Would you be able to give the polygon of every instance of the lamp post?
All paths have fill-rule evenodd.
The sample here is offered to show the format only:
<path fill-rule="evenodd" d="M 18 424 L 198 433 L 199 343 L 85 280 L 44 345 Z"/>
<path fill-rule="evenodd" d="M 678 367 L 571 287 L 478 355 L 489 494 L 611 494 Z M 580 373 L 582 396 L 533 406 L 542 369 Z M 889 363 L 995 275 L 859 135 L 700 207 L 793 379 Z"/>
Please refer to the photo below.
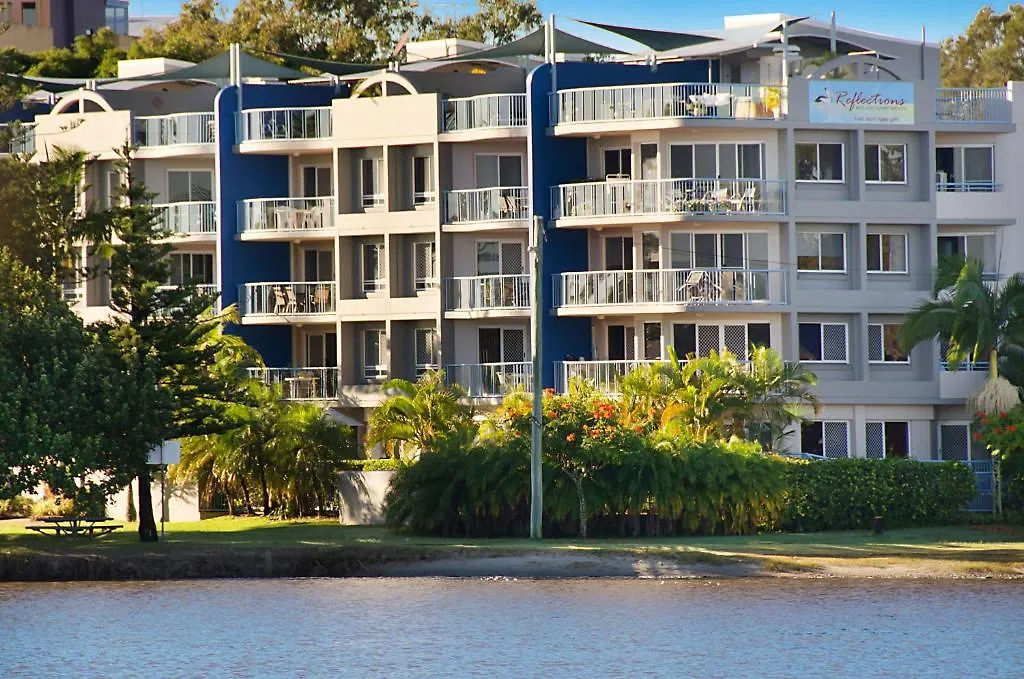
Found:
<path fill-rule="evenodd" d="M 539 540 L 542 536 L 543 491 L 542 486 L 542 437 L 543 415 L 542 400 L 543 396 L 541 367 L 542 357 L 541 343 L 542 309 L 542 293 L 541 276 L 543 253 L 543 217 L 534 216 L 531 225 L 530 243 L 531 325 L 531 370 L 533 399 L 532 404 L 531 433 L 531 491 L 530 514 L 530 538 Z"/>

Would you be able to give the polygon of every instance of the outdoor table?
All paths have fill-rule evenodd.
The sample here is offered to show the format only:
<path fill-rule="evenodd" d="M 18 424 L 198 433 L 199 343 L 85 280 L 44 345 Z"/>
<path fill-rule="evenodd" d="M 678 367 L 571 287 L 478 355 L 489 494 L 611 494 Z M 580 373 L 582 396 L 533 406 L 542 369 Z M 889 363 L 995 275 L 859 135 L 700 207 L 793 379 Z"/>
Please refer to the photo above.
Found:
<path fill-rule="evenodd" d="M 44 517 L 39 520 L 43 525 L 30 525 L 25 528 L 43 534 L 51 533 L 55 536 L 69 536 L 86 535 L 91 538 L 108 534 L 122 527 L 123 525 L 107 523 L 113 520 L 106 517 Z"/>

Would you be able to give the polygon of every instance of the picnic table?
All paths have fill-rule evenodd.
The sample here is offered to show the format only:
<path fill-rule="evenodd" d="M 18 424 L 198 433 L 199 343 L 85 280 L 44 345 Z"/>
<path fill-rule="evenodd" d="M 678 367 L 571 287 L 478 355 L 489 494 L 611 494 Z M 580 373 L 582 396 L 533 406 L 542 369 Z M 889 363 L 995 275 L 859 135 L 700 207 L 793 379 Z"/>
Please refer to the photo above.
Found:
<path fill-rule="evenodd" d="M 51 534 L 55 536 L 85 536 L 92 538 L 109 534 L 118 529 L 123 528 L 123 525 L 110 523 L 112 519 L 104 517 L 47 517 L 39 519 L 41 524 L 27 525 L 26 529 L 43 534 Z"/>

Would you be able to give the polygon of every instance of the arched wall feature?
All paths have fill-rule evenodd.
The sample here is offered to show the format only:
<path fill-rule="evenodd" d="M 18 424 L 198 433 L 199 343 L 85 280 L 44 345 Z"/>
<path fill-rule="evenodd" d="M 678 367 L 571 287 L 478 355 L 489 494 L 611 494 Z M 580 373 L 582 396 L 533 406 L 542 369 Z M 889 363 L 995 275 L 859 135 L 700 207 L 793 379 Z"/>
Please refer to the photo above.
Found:
<path fill-rule="evenodd" d="M 837 57 L 823 64 L 806 77 L 809 79 L 825 79 L 826 74 L 838 68 L 849 66 L 855 66 L 856 72 L 856 78 L 861 79 L 870 69 L 875 68 L 890 75 L 895 80 L 903 80 L 896 73 L 885 67 L 884 62 L 867 55 L 848 55 Z"/>
<path fill-rule="evenodd" d="M 375 85 L 380 84 L 382 92 L 386 94 L 388 84 L 393 84 L 405 90 L 406 94 L 419 94 L 418 90 L 412 82 L 400 74 L 393 72 L 385 72 L 378 75 L 372 76 L 361 82 L 353 91 L 351 96 L 354 98 L 361 96 L 363 92 Z"/>
<path fill-rule="evenodd" d="M 82 105 L 86 102 L 91 102 L 99 106 L 101 110 L 110 112 L 114 110 L 112 106 L 106 101 L 106 99 L 94 91 L 88 90 L 79 90 L 61 99 L 53 108 L 51 112 L 53 114 L 81 112 Z"/>

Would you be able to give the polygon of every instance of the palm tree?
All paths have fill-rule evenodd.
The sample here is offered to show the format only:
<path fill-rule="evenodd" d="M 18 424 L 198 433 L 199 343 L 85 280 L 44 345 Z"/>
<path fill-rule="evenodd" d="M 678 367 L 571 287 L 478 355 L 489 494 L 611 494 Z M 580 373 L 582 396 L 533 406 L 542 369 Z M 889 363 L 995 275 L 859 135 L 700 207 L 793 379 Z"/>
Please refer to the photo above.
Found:
<path fill-rule="evenodd" d="M 767 449 L 772 450 L 789 425 L 803 418 L 802 414 L 809 407 L 817 411 L 818 401 L 813 389 L 818 377 L 801 364 L 785 362 L 777 351 L 759 345 L 751 351 L 749 362 L 737 377 L 743 393 L 743 398 L 734 414 L 734 433 L 740 433 L 744 425 L 761 425 L 768 430 Z"/>
<path fill-rule="evenodd" d="M 1007 356 L 1021 356 L 1024 345 L 1024 277 L 1020 273 L 1011 275 L 1001 287 L 984 279 L 981 262 L 952 257 L 940 260 L 933 289 L 933 299 L 922 301 L 906 315 L 900 334 L 900 343 L 908 351 L 922 342 L 938 339 L 948 342 L 947 361 L 955 368 L 968 359 L 989 358 L 989 377 L 984 386 L 967 400 L 972 412 L 998 412 L 1008 410 L 1020 402 L 1019 390 L 1000 374 L 1006 369 L 1000 365 L 1000 358 Z"/>
<path fill-rule="evenodd" d="M 342 470 L 343 462 L 354 457 L 355 438 L 353 430 L 332 420 L 320 406 L 309 404 L 292 404 L 286 408 L 278 425 L 279 442 L 275 449 L 277 459 L 274 468 L 274 485 L 285 498 L 287 514 L 302 516 L 311 514 L 313 508 L 318 516 L 327 508 L 335 494 L 337 473 Z"/>
<path fill-rule="evenodd" d="M 667 360 L 637 367 L 621 379 L 619 387 L 622 398 L 622 407 L 628 421 L 633 422 L 641 422 L 656 421 L 661 418 L 663 412 L 674 400 L 677 393 L 685 387 L 687 381 L 673 347 L 669 346 L 668 351 L 669 355 Z"/>
<path fill-rule="evenodd" d="M 452 438 L 471 442 L 476 429 L 473 420 L 473 408 L 462 403 L 465 395 L 461 387 L 446 385 L 443 370 L 425 372 L 416 382 L 400 379 L 390 380 L 384 384 L 384 389 L 391 394 L 370 416 L 366 440 L 368 445 L 383 444 L 392 456 L 433 449 Z"/>

